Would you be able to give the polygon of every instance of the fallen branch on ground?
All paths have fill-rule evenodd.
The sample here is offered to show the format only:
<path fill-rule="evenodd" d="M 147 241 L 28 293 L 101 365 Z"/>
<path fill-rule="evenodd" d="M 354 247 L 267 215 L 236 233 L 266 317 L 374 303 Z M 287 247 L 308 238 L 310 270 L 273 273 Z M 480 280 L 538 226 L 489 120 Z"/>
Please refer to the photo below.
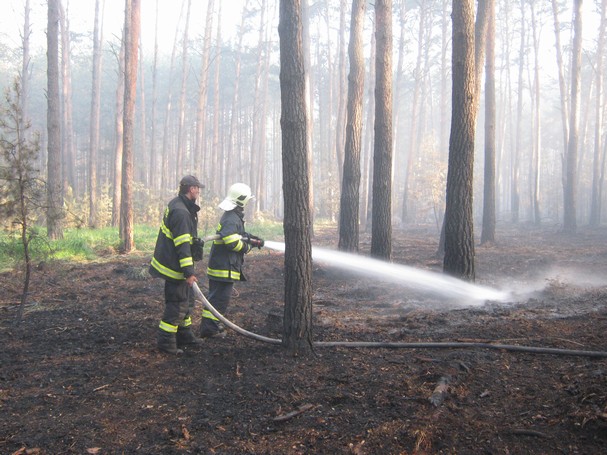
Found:
<path fill-rule="evenodd" d="M 288 420 L 309 410 L 315 407 L 311 404 L 304 404 L 300 406 L 295 410 L 290 412 L 289 413 L 278 416 L 273 419 L 274 422 L 282 422 Z"/>

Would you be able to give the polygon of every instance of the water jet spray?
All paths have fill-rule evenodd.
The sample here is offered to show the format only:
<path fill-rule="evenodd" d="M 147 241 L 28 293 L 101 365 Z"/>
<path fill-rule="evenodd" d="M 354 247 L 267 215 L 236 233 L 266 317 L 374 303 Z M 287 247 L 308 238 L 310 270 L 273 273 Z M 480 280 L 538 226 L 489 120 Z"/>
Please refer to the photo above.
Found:
<path fill-rule="evenodd" d="M 506 302 L 511 297 L 510 293 L 474 284 L 446 275 L 401 264 L 387 262 L 354 254 L 322 248 L 312 247 L 312 259 L 318 261 L 332 265 L 342 269 L 402 285 L 406 284 L 410 287 L 429 292 L 457 300 L 459 304 L 479 306 L 488 301 Z M 265 246 L 274 250 L 284 252 L 286 244 L 279 242 L 265 241 Z"/>

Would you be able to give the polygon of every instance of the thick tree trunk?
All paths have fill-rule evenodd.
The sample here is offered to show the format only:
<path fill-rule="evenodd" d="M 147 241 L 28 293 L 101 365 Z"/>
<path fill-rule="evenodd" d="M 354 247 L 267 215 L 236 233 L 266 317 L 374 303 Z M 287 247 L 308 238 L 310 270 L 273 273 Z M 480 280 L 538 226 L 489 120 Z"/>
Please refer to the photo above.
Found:
<path fill-rule="evenodd" d="M 475 258 L 472 205 L 473 193 L 472 189 L 473 175 L 474 143 L 475 120 L 476 116 L 475 107 L 474 26 L 473 22 L 474 16 L 473 0 L 453 0 L 453 50 L 452 64 L 453 72 L 451 131 L 447 183 L 445 223 L 445 242 L 444 271 L 454 276 L 472 281 L 475 279 Z"/>
<path fill-rule="evenodd" d="M 371 255 L 386 260 L 390 260 L 392 252 L 391 243 L 392 238 L 391 205 L 392 165 L 392 25 L 391 0 L 376 0 L 375 7 L 375 31 L 377 47 L 376 55 L 375 116 L 374 155 L 373 166 L 373 193 Z"/>
<path fill-rule="evenodd" d="M 363 31 L 366 4 L 366 0 L 353 0 L 351 20 L 349 49 L 350 67 L 348 94 L 348 102 L 346 132 L 346 140 L 343 170 L 343 180 L 341 190 L 339 236 L 338 249 L 346 251 L 358 251 L 359 235 L 359 201 L 361 170 L 360 163 L 362 140 L 364 78 Z"/>
<path fill-rule="evenodd" d="M 282 111 L 281 124 L 282 131 L 283 175 L 283 187 L 285 203 L 284 229 L 285 235 L 285 303 L 284 320 L 285 324 L 283 341 L 289 351 L 294 354 L 309 351 L 312 347 L 312 263 L 311 252 L 308 175 L 305 76 L 302 40 L 301 0 L 281 0 L 279 29 L 281 66 L 280 79 Z"/>

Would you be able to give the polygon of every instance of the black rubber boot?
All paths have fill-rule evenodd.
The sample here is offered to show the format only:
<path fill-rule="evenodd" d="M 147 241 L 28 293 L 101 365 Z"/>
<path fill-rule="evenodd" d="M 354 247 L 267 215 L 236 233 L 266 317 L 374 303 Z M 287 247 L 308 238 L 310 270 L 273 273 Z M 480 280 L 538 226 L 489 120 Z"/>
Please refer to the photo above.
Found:
<path fill-rule="evenodd" d="M 196 337 L 190 327 L 185 328 L 179 327 L 176 337 L 176 341 L 177 347 L 192 346 L 200 345 L 202 342 L 201 338 Z"/>
<path fill-rule="evenodd" d="M 201 330 L 200 334 L 201 338 L 208 338 L 217 337 L 224 338 L 226 335 L 225 330 L 222 324 L 217 323 L 212 320 L 207 318 L 203 318 L 201 325 Z"/>
<path fill-rule="evenodd" d="M 157 345 L 159 350 L 171 354 L 178 355 L 183 353 L 183 351 L 177 348 L 176 338 L 176 334 L 167 332 L 163 330 L 159 329 L 158 334 L 158 340 Z"/>

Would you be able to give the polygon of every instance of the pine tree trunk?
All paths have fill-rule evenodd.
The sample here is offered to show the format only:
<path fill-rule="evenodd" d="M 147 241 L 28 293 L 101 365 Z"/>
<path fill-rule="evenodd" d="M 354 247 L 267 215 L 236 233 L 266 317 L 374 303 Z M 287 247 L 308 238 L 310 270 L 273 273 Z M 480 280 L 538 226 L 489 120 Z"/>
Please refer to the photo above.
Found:
<path fill-rule="evenodd" d="M 359 201 L 361 170 L 360 160 L 362 141 L 364 78 L 363 31 L 366 4 L 366 0 L 354 0 L 352 7 L 349 50 L 350 68 L 348 92 L 348 101 L 345 151 L 344 155 L 343 178 L 341 192 L 340 209 L 339 240 L 338 249 L 345 251 L 358 251 L 359 243 Z"/>
<path fill-rule="evenodd" d="M 375 31 L 377 46 L 375 65 L 376 65 L 375 102 L 375 124 L 373 174 L 373 193 L 371 255 L 386 260 L 390 260 L 392 252 L 391 244 L 392 236 L 391 206 L 392 166 L 392 25 L 391 0 L 375 0 Z"/>
<path fill-rule="evenodd" d="M 285 242 L 285 292 L 284 331 L 283 341 L 289 351 L 294 354 L 310 351 L 312 344 L 312 264 L 309 219 L 309 190 L 307 178 L 308 173 L 305 76 L 302 39 L 301 0 L 281 0 L 279 25 L 281 73 L 280 80 L 282 111 L 281 121 L 282 133 L 283 172 L 285 208 L 284 224 Z"/>
<path fill-rule="evenodd" d="M 453 28 L 452 65 L 453 69 L 452 114 L 447 183 L 445 223 L 445 242 L 444 271 L 454 276 L 471 281 L 475 280 L 475 258 L 472 209 L 472 195 L 475 119 L 475 103 L 474 24 L 474 11 L 473 0 L 453 0 Z"/>

